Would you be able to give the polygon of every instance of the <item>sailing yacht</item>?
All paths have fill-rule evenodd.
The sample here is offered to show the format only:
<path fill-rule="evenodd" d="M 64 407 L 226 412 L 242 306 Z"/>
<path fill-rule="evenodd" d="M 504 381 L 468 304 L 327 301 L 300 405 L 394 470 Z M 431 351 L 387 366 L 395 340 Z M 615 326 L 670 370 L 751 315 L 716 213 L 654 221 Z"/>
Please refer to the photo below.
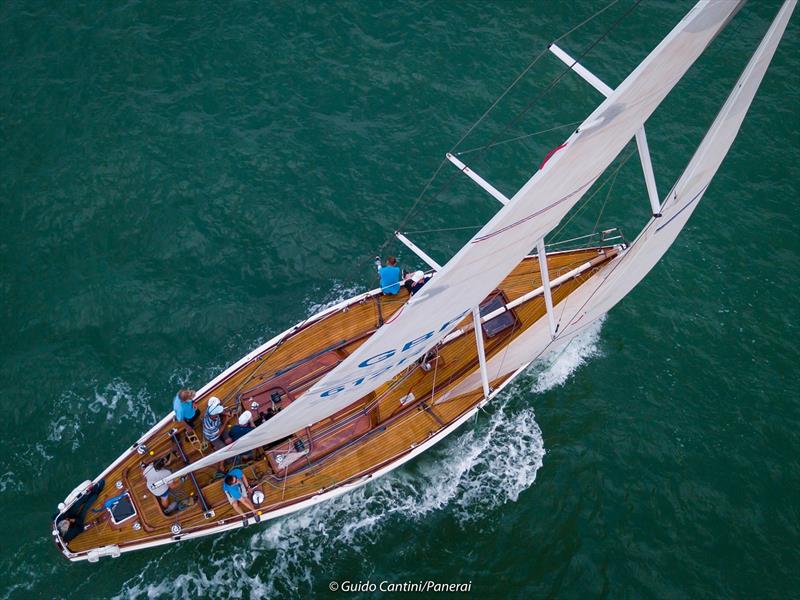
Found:
<path fill-rule="evenodd" d="M 445 159 L 499 202 L 496 214 L 444 266 L 437 263 L 400 231 L 396 237 L 429 266 L 425 285 L 411 297 L 404 288 L 395 296 L 372 290 L 325 309 L 261 345 L 198 390 L 196 397 L 201 414 L 218 403 L 233 422 L 248 410 L 257 427 L 219 450 L 169 413 L 92 480 L 81 483 L 60 503 L 52 521 L 52 538 L 59 551 L 70 560 L 96 562 L 102 557 L 183 541 L 266 522 L 351 491 L 401 466 L 449 435 L 506 388 L 533 360 L 562 347 L 626 296 L 665 254 L 699 203 L 734 140 L 792 14 L 797 0 L 786 0 L 686 168 L 667 195 L 658 197 L 644 126 L 657 107 L 739 9 L 740 3 L 723 0 L 701 0 L 618 86 L 613 89 L 556 45 L 549 49 L 573 73 L 606 97 L 510 199 L 452 154 Z M 652 217 L 630 243 L 614 229 L 586 236 L 568 249 L 545 245 L 545 239 L 599 178 L 632 139 L 636 142 Z M 218 473 L 219 465 L 244 473 L 253 510 L 240 515 L 227 500 Z M 174 506 L 167 510 L 148 486 L 146 473 L 156 463 L 163 468 L 155 487 L 169 485 Z"/>

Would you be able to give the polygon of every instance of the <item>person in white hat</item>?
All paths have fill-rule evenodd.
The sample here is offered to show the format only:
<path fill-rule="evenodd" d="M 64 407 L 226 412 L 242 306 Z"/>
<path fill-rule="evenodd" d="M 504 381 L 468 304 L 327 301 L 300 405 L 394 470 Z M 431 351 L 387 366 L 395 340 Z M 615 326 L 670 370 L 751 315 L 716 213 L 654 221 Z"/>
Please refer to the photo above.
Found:
<path fill-rule="evenodd" d="M 238 424 L 234 425 L 229 429 L 227 431 L 225 435 L 225 443 L 229 444 L 237 440 L 251 431 L 255 428 L 255 425 L 252 414 L 249 410 L 243 412 L 238 419 Z"/>
<path fill-rule="evenodd" d="M 225 447 L 225 443 L 222 436 L 229 417 L 224 413 L 225 409 L 219 398 L 212 396 L 209 400 L 203 419 L 203 436 L 215 451 Z M 217 464 L 218 476 L 224 475 L 224 460 Z"/>
<path fill-rule="evenodd" d="M 419 270 L 407 275 L 407 276 L 404 282 L 404 287 L 408 290 L 410 295 L 412 296 L 424 286 L 426 282 L 424 272 Z"/>
<path fill-rule="evenodd" d="M 203 434 L 207 442 L 216 450 L 223 448 L 225 444 L 222 438 L 222 433 L 225 429 L 228 418 L 224 413 L 224 407 L 218 397 L 212 396 L 209 400 L 203 419 Z"/>

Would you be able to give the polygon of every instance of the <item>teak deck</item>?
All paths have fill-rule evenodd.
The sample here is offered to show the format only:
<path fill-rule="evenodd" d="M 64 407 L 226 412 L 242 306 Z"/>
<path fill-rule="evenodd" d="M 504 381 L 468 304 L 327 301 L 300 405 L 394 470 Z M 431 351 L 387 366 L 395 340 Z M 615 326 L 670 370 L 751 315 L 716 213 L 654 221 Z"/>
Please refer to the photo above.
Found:
<path fill-rule="evenodd" d="M 253 451 L 253 457 L 240 463 L 251 484 L 259 482 L 266 498 L 258 508 L 265 514 L 299 502 L 370 474 L 398 459 L 458 419 L 483 399 L 482 387 L 439 402 L 445 393 L 479 368 L 471 316 L 458 325 L 465 333 L 440 346 L 429 371 L 413 366 L 346 409 L 285 440 Z M 175 537 L 170 527 L 179 522 L 182 535 L 242 521 L 226 500 L 220 479 L 214 479 L 215 466 L 195 472 L 198 487 L 214 516 L 207 519 L 192 478 L 186 477 L 175 494 L 195 500 L 194 505 L 166 517 L 157 499 L 148 491 L 140 465 L 172 452 L 177 439 L 190 462 L 212 451 L 203 442 L 200 427 L 194 440 L 186 435 L 185 426 L 169 420 L 145 440 L 147 451 L 143 457 L 132 447 L 114 469 L 105 475 L 105 488 L 93 507 L 101 506 L 103 501 L 128 489 L 138 514 L 115 528 L 105 512 L 89 513 L 86 523 L 93 525 L 70 542 L 67 550 L 74 554 L 113 544 L 123 548 Z M 247 362 L 200 398 L 201 416 L 210 395 L 219 397 L 232 417 L 248 407 L 240 404 L 267 397 L 272 389 L 280 388 L 294 399 L 359 346 L 407 301 L 408 294 L 403 288 L 397 296 L 371 295 L 298 329 L 278 345 Z M 616 254 L 611 246 L 548 254 L 550 281 L 590 260 L 601 258 L 596 266 L 552 289 L 555 306 Z M 516 325 L 484 341 L 487 359 L 503 350 L 514 338 L 545 315 L 544 298 L 540 295 L 513 309 Z M 497 288 L 510 302 L 542 285 L 536 257 L 526 257 Z M 282 469 L 276 456 L 292 450 L 295 438 L 300 438 L 309 452 Z M 174 472 L 184 463 L 175 455 L 167 467 Z M 492 382 L 493 387 L 502 383 L 502 378 Z"/>

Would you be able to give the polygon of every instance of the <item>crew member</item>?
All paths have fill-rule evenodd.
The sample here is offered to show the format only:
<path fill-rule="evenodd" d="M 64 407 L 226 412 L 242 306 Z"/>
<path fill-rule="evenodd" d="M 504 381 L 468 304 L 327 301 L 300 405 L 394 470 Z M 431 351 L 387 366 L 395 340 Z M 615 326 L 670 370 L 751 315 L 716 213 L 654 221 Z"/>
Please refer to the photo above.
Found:
<path fill-rule="evenodd" d="M 235 425 L 228 430 L 225 436 L 225 443 L 229 444 L 237 440 L 254 429 L 255 425 L 251 411 L 245 411 L 238 417 L 238 424 Z"/>
<path fill-rule="evenodd" d="M 235 511 L 241 515 L 246 516 L 240 505 L 241 504 L 251 512 L 255 512 L 255 508 L 248 497 L 250 491 L 250 487 L 246 477 L 241 469 L 234 467 L 226 476 L 223 483 L 223 490 L 229 502 Z M 255 515 L 256 523 L 260 520 L 259 516 Z"/>
<path fill-rule="evenodd" d="M 195 426 L 195 422 L 199 412 L 196 407 L 196 391 L 188 389 L 181 389 L 176 395 L 173 401 L 173 408 L 176 422 L 185 422 L 188 428 L 194 430 Z"/>
<path fill-rule="evenodd" d="M 172 474 L 171 471 L 165 468 L 166 460 L 162 458 L 144 467 L 143 472 L 145 476 L 148 488 L 153 495 L 158 498 L 165 514 L 169 514 L 174 511 L 178 503 L 174 501 L 170 502 L 170 489 L 178 487 L 180 481 L 174 480 L 168 483 L 159 483 Z"/>
<path fill-rule="evenodd" d="M 413 296 L 417 292 L 425 285 L 426 281 L 423 271 L 415 271 L 415 272 L 407 276 L 404 282 L 404 287 L 408 290 L 410 295 Z"/>
<path fill-rule="evenodd" d="M 380 258 L 376 256 L 375 263 L 380 279 L 380 286 L 384 294 L 389 295 L 395 295 L 400 291 L 401 270 L 397 265 L 397 259 L 393 256 L 389 256 L 386 261 L 386 266 L 382 266 Z"/>

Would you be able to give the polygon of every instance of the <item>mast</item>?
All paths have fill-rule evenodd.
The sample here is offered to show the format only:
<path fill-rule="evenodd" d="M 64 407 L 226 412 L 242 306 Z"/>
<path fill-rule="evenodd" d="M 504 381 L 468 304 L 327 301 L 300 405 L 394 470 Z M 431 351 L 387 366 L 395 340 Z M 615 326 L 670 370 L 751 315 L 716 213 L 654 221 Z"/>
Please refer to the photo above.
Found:
<path fill-rule="evenodd" d="M 537 256 L 540 269 L 540 273 L 544 294 L 546 309 L 550 331 L 552 339 L 556 337 L 557 328 L 555 322 L 550 281 L 549 280 L 549 273 L 545 248 L 544 238 L 540 238 L 537 242 Z"/>
<path fill-rule="evenodd" d="M 484 397 L 489 398 L 490 390 L 485 352 L 482 328 L 482 322 L 479 307 L 476 306 L 472 311 L 472 318 L 476 341 L 478 358 L 479 358 L 479 366 Z"/>
<path fill-rule="evenodd" d="M 547 260 L 544 242 L 544 237 L 537 239 L 537 254 L 545 300 L 546 311 L 552 338 L 556 337 L 557 328 L 555 321 Z M 451 153 L 447 153 L 446 158 L 470 178 L 504 205 L 508 204 L 510 200 Z M 483 356 L 483 338 L 476 333 L 479 338 L 478 343 L 482 369 L 485 369 L 485 356 Z M 484 380 L 484 389 L 488 391 L 488 385 Z M 473 310 L 473 320 L 476 320 L 474 308 Z"/>
<path fill-rule="evenodd" d="M 480 308 L 477 306 L 472 309 L 472 318 L 475 331 L 477 353 L 479 360 L 479 365 L 482 385 L 484 393 L 484 397 L 488 397 L 490 393 L 490 389 L 487 369 L 486 364 L 485 347 L 482 332 L 482 320 L 480 314 Z M 403 234 L 399 232 L 395 232 L 396 237 L 402 242 L 420 258 L 435 270 L 439 271 L 442 267 L 432 259 L 426 253 L 413 243 Z"/>
<path fill-rule="evenodd" d="M 543 236 L 536 241 L 537 255 L 545 301 L 546 313 L 552 338 L 556 337 L 557 328 L 555 321 L 547 260 Z M 510 200 L 489 183 L 468 167 L 451 153 L 447 153 L 446 158 L 470 178 L 504 205 L 508 204 Z M 476 332 L 476 337 L 478 341 L 479 355 L 481 359 L 482 376 L 485 369 L 485 357 L 483 353 L 483 340 L 481 335 Z M 486 381 L 486 377 L 482 377 L 485 390 L 488 396 L 488 385 Z M 477 309 L 473 309 L 473 322 L 479 320 L 476 314 Z"/>

